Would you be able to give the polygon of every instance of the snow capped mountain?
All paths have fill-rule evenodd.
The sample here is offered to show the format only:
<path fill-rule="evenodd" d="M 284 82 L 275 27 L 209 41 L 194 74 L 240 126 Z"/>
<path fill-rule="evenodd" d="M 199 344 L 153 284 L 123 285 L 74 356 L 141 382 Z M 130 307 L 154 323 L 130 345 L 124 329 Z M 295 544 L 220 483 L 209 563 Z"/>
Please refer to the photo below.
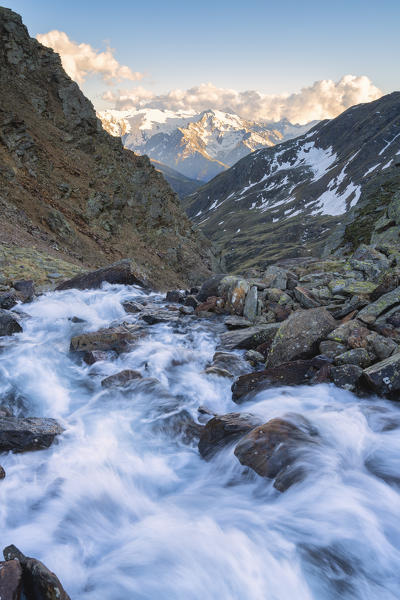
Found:
<path fill-rule="evenodd" d="M 197 114 L 193 111 L 174 111 L 145 108 L 143 109 L 126 111 L 106 110 L 98 114 L 106 130 L 113 135 L 122 137 L 124 146 L 140 154 L 146 154 L 151 158 L 164 164 L 188 177 L 206 182 L 217 174 L 225 170 L 246 155 L 258 149 L 271 146 L 305 132 L 314 124 L 303 125 L 294 125 L 285 120 L 275 123 L 262 123 L 245 120 L 235 114 L 211 109 Z"/>
<path fill-rule="evenodd" d="M 184 200 L 188 214 L 210 238 L 219 243 L 224 249 L 228 267 L 237 268 L 254 258 L 254 264 L 273 256 L 291 257 L 303 255 L 308 250 L 320 252 L 330 236 L 329 248 L 334 248 L 338 239 L 361 239 L 371 232 L 392 194 L 391 189 L 400 189 L 400 92 L 395 92 L 373 102 L 352 107 L 334 119 L 319 123 L 306 134 L 273 147 L 261 149 L 247 156 Z"/>

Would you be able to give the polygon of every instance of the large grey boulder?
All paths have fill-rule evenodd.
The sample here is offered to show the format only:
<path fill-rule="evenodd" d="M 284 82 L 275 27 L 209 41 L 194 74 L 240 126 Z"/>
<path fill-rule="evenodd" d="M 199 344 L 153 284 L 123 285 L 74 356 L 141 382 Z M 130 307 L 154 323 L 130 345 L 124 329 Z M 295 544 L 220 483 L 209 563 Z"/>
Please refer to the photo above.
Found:
<path fill-rule="evenodd" d="M 13 314 L 6 310 L 0 309 L 0 336 L 9 336 L 15 333 L 22 332 L 22 328 L 17 320 L 13 315 Z"/>
<path fill-rule="evenodd" d="M 202 432 L 198 445 L 199 451 L 202 457 L 208 459 L 212 457 L 216 452 L 229 443 L 246 434 L 260 424 L 260 419 L 250 414 L 242 413 L 230 413 L 216 416 L 207 423 Z"/>
<path fill-rule="evenodd" d="M 400 287 L 399 287 L 383 295 L 377 300 L 374 302 L 369 304 L 358 313 L 357 318 L 365 323 L 370 324 L 374 323 L 377 318 L 381 314 L 386 312 L 393 307 L 400 304 Z"/>
<path fill-rule="evenodd" d="M 316 308 L 308 310 L 300 310 L 296 311 L 285 321 L 280 326 L 273 340 L 271 347 L 267 356 L 266 367 L 274 367 L 292 360 L 309 358 L 318 353 L 318 345 L 335 327 L 336 321 L 326 309 L 322 308 Z"/>
<path fill-rule="evenodd" d="M 363 374 L 365 379 L 371 388 L 375 390 L 380 395 L 389 396 L 394 399 L 400 399 L 400 353 L 396 353 L 382 361 L 374 364 L 364 370 Z"/>
<path fill-rule="evenodd" d="M 55 419 L 49 418 L 38 418 L 32 417 L 28 418 L 6 417 L 0 417 L 0 452 L 6 451 L 21 452 L 48 448 L 53 442 L 55 437 L 64 431 Z"/>
<path fill-rule="evenodd" d="M 127 258 L 109 266 L 98 269 L 94 271 L 78 275 L 73 278 L 62 283 L 57 286 L 55 290 L 80 289 L 98 289 L 105 282 L 112 284 L 137 285 L 142 287 L 146 287 L 146 283 L 144 279 L 137 271 L 132 261 Z"/>
<path fill-rule="evenodd" d="M 258 346 L 267 342 L 271 342 L 280 326 L 278 322 L 261 326 L 249 327 L 245 329 L 225 332 L 220 336 L 221 344 L 223 347 L 229 350 L 238 349 L 254 349 Z"/>

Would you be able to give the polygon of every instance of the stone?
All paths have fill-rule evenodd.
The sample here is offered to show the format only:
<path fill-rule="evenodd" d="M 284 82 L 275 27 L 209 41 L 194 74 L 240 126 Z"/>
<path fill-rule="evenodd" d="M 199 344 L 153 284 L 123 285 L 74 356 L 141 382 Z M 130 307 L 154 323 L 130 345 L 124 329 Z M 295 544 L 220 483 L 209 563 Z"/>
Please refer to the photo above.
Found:
<path fill-rule="evenodd" d="M 0 465 L 0 480 L 4 479 L 6 475 L 4 468 Z M 1 595 L 0 593 L 0 597 L 1 599 Z"/>
<path fill-rule="evenodd" d="M 184 302 L 184 306 L 189 307 L 193 307 L 191 308 L 196 309 L 199 304 L 199 303 L 194 295 L 189 295 L 185 297 Z"/>
<path fill-rule="evenodd" d="M 319 346 L 320 353 L 332 359 L 346 351 L 347 347 L 346 345 L 341 343 L 330 340 L 326 340 L 321 342 Z"/>
<path fill-rule="evenodd" d="M 225 312 L 225 299 L 217 296 L 212 296 L 207 298 L 207 300 L 198 305 L 195 309 L 196 316 L 201 314 L 199 313 L 206 312 L 212 312 L 217 314 L 221 314 Z"/>
<path fill-rule="evenodd" d="M 61 283 L 56 288 L 56 290 L 81 289 L 79 290 L 90 289 L 99 289 L 104 282 L 111 284 L 136 285 L 147 288 L 146 281 L 141 277 L 132 261 L 125 259 L 106 267 L 105 267 L 86 273 L 77 275 L 71 279 Z"/>
<path fill-rule="evenodd" d="M 239 277 L 233 276 L 227 276 L 221 280 L 219 288 L 219 295 L 225 299 L 225 310 L 231 314 L 242 316 L 246 298 L 250 288 L 248 281 Z"/>
<path fill-rule="evenodd" d="M 263 354 L 260 353 L 255 350 L 247 350 L 245 354 L 245 360 L 246 360 L 252 364 L 255 365 L 259 364 L 264 362 L 264 358 Z"/>
<path fill-rule="evenodd" d="M 0 562 L 0 600 L 20 600 L 20 596 L 22 587 L 22 568 L 18 560 L 10 560 L 8 561 Z"/>
<path fill-rule="evenodd" d="M 360 295 L 369 296 L 375 291 L 378 286 L 376 283 L 368 281 L 349 281 L 344 284 L 340 289 L 340 293 L 347 295 Z"/>
<path fill-rule="evenodd" d="M 18 302 L 18 297 L 15 293 L 11 292 L 6 292 L 8 293 L 0 294 L 0 309 L 3 309 L 8 310 L 14 307 Z"/>
<path fill-rule="evenodd" d="M 300 360 L 287 362 L 275 367 L 272 367 L 259 371 L 242 375 L 236 380 L 232 386 L 232 400 L 236 403 L 241 403 L 245 401 L 249 395 L 273 387 L 299 385 L 310 383 L 311 379 L 323 365 L 326 360 L 315 359 L 311 360 Z"/>
<path fill-rule="evenodd" d="M 313 295 L 310 291 L 303 287 L 298 286 L 293 289 L 295 297 L 302 307 L 307 309 L 319 307 L 321 304 Z"/>
<path fill-rule="evenodd" d="M 219 296 L 219 288 L 221 281 L 227 276 L 223 274 L 218 274 L 208 279 L 203 283 L 197 296 L 197 300 L 201 303 L 205 302 L 209 297 L 215 296 Z"/>
<path fill-rule="evenodd" d="M 290 315 L 292 311 L 290 307 L 286 306 L 286 307 L 282 306 L 277 303 L 273 302 L 269 302 L 267 305 L 267 309 L 273 314 L 272 322 L 273 321 L 281 322 L 287 319 Z"/>
<path fill-rule="evenodd" d="M 267 357 L 266 367 L 274 367 L 292 360 L 308 358 L 316 354 L 318 350 L 319 343 L 335 328 L 336 322 L 330 314 L 323 308 L 315 308 L 313 309 L 296 311 L 285 321 L 280 326 L 274 338 Z"/>
<path fill-rule="evenodd" d="M 279 328 L 279 324 L 274 323 L 265 325 L 251 327 L 244 329 L 232 331 L 224 333 L 220 336 L 221 344 L 223 347 L 229 350 L 238 349 L 254 349 L 261 344 L 271 341 L 274 337 Z"/>
<path fill-rule="evenodd" d="M 236 354 L 225 352 L 218 351 L 214 354 L 212 363 L 209 367 L 215 367 L 227 371 L 232 374 L 237 376 L 247 372 L 248 368 L 247 364 L 241 357 Z"/>
<path fill-rule="evenodd" d="M 255 321 L 257 316 L 258 296 L 257 286 L 252 286 L 248 292 L 245 300 L 243 312 L 243 316 L 250 321 Z"/>
<path fill-rule="evenodd" d="M 145 334 L 143 329 L 134 326 L 129 328 L 126 326 L 118 326 L 99 330 L 95 332 L 84 333 L 71 338 L 70 347 L 70 351 L 83 351 L 81 352 L 96 351 L 113 350 L 117 352 L 122 352 L 128 348 L 129 344 L 142 338 Z"/>
<path fill-rule="evenodd" d="M 119 372 L 113 375 L 107 377 L 101 381 L 102 387 L 108 388 L 121 386 L 121 387 L 129 385 L 133 380 L 141 379 L 142 377 L 141 373 L 134 370 L 127 369 Z"/>
<path fill-rule="evenodd" d="M 204 372 L 206 374 L 215 375 L 220 377 L 233 378 L 234 376 L 231 372 L 227 370 L 214 365 L 210 365 L 212 366 L 206 368 Z"/>
<path fill-rule="evenodd" d="M 376 363 L 364 370 L 363 375 L 369 386 L 380 395 L 388 396 L 394 399 L 400 399 L 400 353 L 397 353 L 377 363 Z"/>
<path fill-rule="evenodd" d="M 390 325 L 393 325 L 393 327 L 398 328 L 400 327 L 400 310 L 397 311 L 389 316 L 386 320 Z"/>
<path fill-rule="evenodd" d="M 286 270 L 282 268 L 278 267 L 274 265 L 269 265 L 264 275 L 264 279 L 268 282 L 269 287 L 274 288 L 278 288 L 282 290 L 285 290 L 287 286 L 288 275 Z"/>
<path fill-rule="evenodd" d="M 266 295 L 267 299 L 271 302 L 277 303 L 278 305 L 283 306 L 292 305 L 293 301 L 290 295 L 278 288 L 273 288 L 266 290 Z"/>
<path fill-rule="evenodd" d="M 375 332 L 371 332 L 366 338 L 367 344 L 367 348 L 370 353 L 374 355 L 380 360 L 387 358 L 393 354 L 399 351 L 399 347 L 397 343 L 393 340 L 389 338 L 383 336 Z"/>
<path fill-rule="evenodd" d="M 23 302 L 29 302 L 34 298 L 35 292 L 34 284 L 33 280 L 20 280 L 13 282 L 13 287 L 19 294 Z"/>
<path fill-rule="evenodd" d="M 362 348 L 355 348 L 347 351 L 335 357 L 335 364 L 338 365 L 350 364 L 358 366 L 361 368 L 364 368 L 368 366 L 373 362 L 371 357 L 367 350 L 361 347 Z"/>
<path fill-rule="evenodd" d="M 225 318 L 224 322 L 228 329 L 231 330 L 240 329 L 244 329 L 252 326 L 252 325 L 251 321 L 244 317 L 236 316 L 237 315 L 232 315 L 230 316 Z"/>
<path fill-rule="evenodd" d="M 369 331 L 360 321 L 356 320 L 352 320 L 347 322 L 340 325 L 332 331 L 326 336 L 328 340 L 338 342 L 338 343 L 347 345 L 349 337 L 354 345 L 351 347 L 357 347 L 356 344 L 357 344 L 356 340 L 359 340 L 359 344 L 364 343 L 363 341 L 369 333 Z"/>
<path fill-rule="evenodd" d="M 368 300 L 359 296 L 351 296 L 351 299 L 343 305 L 335 306 L 331 309 L 329 309 L 333 317 L 338 320 L 364 307 L 368 304 Z"/>
<path fill-rule="evenodd" d="M 135 314 L 140 312 L 145 309 L 143 305 L 133 301 L 126 301 L 121 304 L 126 312 L 129 313 Z"/>
<path fill-rule="evenodd" d="M 184 294 L 178 290 L 174 290 L 172 291 L 168 291 L 166 295 L 166 301 L 168 302 L 179 303 L 183 303 L 185 298 Z"/>
<path fill-rule="evenodd" d="M 0 417 L 0 452 L 7 451 L 22 452 L 47 448 L 53 443 L 55 437 L 64 431 L 55 419 L 31 417 L 29 418 L 5 417 Z"/>
<path fill-rule="evenodd" d="M 194 307 L 193 306 L 189 306 L 185 305 L 179 307 L 179 313 L 183 315 L 188 316 L 194 315 L 195 311 Z"/>
<path fill-rule="evenodd" d="M 173 316 L 170 311 L 161 308 L 157 310 L 146 310 L 141 313 L 140 318 L 150 325 L 161 323 L 176 323 L 179 321 L 179 317 Z"/>
<path fill-rule="evenodd" d="M 43 563 L 34 558 L 27 557 L 19 550 L 13 544 L 5 548 L 3 552 L 6 561 L 19 563 L 22 568 L 23 593 L 28 600 L 70 600 L 61 583 L 55 574 L 48 569 Z"/>
<path fill-rule="evenodd" d="M 383 295 L 377 300 L 369 304 L 359 312 L 357 318 L 362 321 L 368 324 L 374 323 L 377 317 L 391 308 L 396 305 L 400 305 L 400 287 L 397 288 Z"/>
<path fill-rule="evenodd" d="M 283 474 L 295 461 L 303 448 L 315 441 L 316 431 L 302 416 L 292 415 L 288 418 L 275 418 L 260 426 L 253 429 L 243 437 L 235 447 L 234 453 L 241 464 L 251 468 L 260 476 L 274 479 L 280 476 L 280 482 L 275 487 L 280 491 L 285 491 L 291 484 L 302 479 L 304 474 L 301 468 L 295 473 L 291 472 L 289 478 L 284 478 Z"/>
<path fill-rule="evenodd" d="M 208 460 L 219 450 L 228 444 L 233 442 L 253 429 L 260 424 L 260 420 L 251 414 L 241 413 L 230 413 L 228 414 L 216 416 L 207 422 L 200 437 L 198 448 L 201 456 Z"/>
<path fill-rule="evenodd" d="M 333 367 L 331 368 L 330 375 L 333 382 L 336 386 L 353 392 L 358 389 L 363 372 L 362 368 L 356 365 L 352 364 L 342 364 L 344 365 Z"/>
<path fill-rule="evenodd" d="M 93 365 L 95 363 L 100 361 L 111 360 L 117 358 L 117 353 L 113 351 L 108 351 L 95 350 L 91 351 L 84 352 L 83 358 L 84 362 L 89 365 Z"/>
<path fill-rule="evenodd" d="M 5 405 L 0 405 L 0 417 L 5 416 L 13 416 L 13 414 L 11 410 Z"/>
<path fill-rule="evenodd" d="M 12 313 L 2 309 L 0 309 L 0 336 L 11 336 L 12 334 L 22 332 L 22 327 Z"/>

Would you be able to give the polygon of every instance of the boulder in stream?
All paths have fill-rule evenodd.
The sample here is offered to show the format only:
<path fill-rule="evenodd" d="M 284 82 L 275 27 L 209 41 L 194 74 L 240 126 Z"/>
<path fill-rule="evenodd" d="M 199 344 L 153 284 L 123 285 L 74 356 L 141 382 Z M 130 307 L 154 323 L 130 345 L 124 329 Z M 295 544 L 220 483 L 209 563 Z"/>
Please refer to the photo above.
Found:
<path fill-rule="evenodd" d="M 251 414 L 241 413 L 227 413 L 229 414 L 215 416 L 207 422 L 201 434 L 198 446 L 201 456 L 206 459 L 210 458 L 220 449 L 229 443 L 233 442 L 253 429 L 260 424 L 260 419 Z"/>
<path fill-rule="evenodd" d="M 0 562 L 0 600 L 20 600 L 21 596 L 22 580 L 22 568 L 18 560 L 10 560 L 6 561 Z"/>
<path fill-rule="evenodd" d="M 142 338 L 145 334 L 143 329 L 135 325 L 121 325 L 119 326 L 102 329 L 95 332 L 84 333 L 71 338 L 70 347 L 70 351 L 74 352 L 103 351 L 113 350 L 119 353 L 127 349 L 128 345 Z"/>
<path fill-rule="evenodd" d="M 57 286 L 56 290 L 78 289 L 82 290 L 87 289 L 99 289 L 104 282 L 112 284 L 137 285 L 143 287 L 147 287 L 145 280 L 140 275 L 137 271 L 132 261 L 128 259 L 125 259 L 106 267 L 105 267 L 86 273 L 80 274 L 69 280 L 65 281 Z"/>
<path fill-rule="evenodd" d="M 64 430 L 55 419 L 49 418 L 27 417 L 29 418 L 7 417 L 0 417 L 0 451 L 4 451 L 23 452 L 33 450 L 38 450 L 48 448 L 53 442 L 55 437 L 63 432 Z"/>
<path fill-rule="evenodd" d="M 15 333 L 23 332 L 21 326 L 13 314 L 13 313 L 3 309 L 0 309 L 0 336 L 9 336 Z"/>
<path fill-rule="evenodd" d="M 133 380 L 142 379 L 141 373 L 135 370 L 125 369 L 113 375 L 107 377 L 101 381 L 102 387 L 109 388 L 129 385 Z"/>

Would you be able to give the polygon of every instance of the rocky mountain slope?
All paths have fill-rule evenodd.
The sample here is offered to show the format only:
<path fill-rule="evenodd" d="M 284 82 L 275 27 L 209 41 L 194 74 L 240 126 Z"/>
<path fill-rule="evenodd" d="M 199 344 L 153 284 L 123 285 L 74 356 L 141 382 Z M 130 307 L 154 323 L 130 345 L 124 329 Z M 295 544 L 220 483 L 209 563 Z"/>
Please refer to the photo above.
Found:
<path fill-rule="evenodd" d="M 352 107 L 333 120 L 320 122 L 304 135 L 271 148 L 259 150 L 244 158 L 227 171 L 219 175 L 183 201 L 189 216 L 210 238 L 219 243 L 224 252 L 228 268 L 236 270 L 269 263 L 280 258 L 327 253 L 341 246 L 356 247 L 361 242 L 385 240 L 399 241 L 400 223 L 399 212 L 400 168 L 400 92 L 394 92 L 376 101 Z"/>
<path fill-rule="evenodd" d="M 193 179 L 207 181 L 256 149 L 270 146 L 308 131 L 313 124 L 303 126 L 291 124 L 285 119 L 277 123 L 264 123 L 245 120 L 235 114 L 210 109 L 197 114 L 193 111 L 176 111 L 144 108 L 137 110 L 126 111 L 106 110 L 98 114 L 106 130 L 113 135 L 122 137 L 124 145 L 128 148 L 162 163 Z"/>
<path fill-rule="evenodd" d="M 79 266 L 99 266 L 127 257 L 134 259 L 138 268 L 155 285 L 161 287 L 188 280 L 194 281 L 208 273 L 212 258 L 209 243 L 194 231 L 177 198 L 161 174 L 157 172 L 148 159 L 123 149 L 122 142 L 104 131 L 91 103 L 63 70 L 59 56 L 30 37 L 19 16 L 9 9 L 1 8 L 0 13 L 0 191 L 0 241 L 6 248 L 35 249 L 39 254 L 38 264 L 50 255 Z M 24 263 L 12 267 L 19 270 L 20 278 L 24 276 Z M 1 264 L 3 274 L 7 265 Z M 10 257 L 10 251 L 2 254 Z"/>

